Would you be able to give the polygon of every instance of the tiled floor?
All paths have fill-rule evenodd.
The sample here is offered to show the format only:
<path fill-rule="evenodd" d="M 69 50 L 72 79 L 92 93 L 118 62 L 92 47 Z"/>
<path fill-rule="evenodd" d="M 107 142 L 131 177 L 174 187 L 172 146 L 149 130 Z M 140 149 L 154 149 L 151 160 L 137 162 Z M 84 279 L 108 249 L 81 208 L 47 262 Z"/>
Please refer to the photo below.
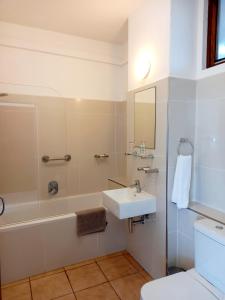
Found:
<path fill-rule="evenodd" d="M 125 251 L 86 261 L 46 273 L 31 277 L 27 279 L 4 286 L 2 289 L 3 300 L 49 300 L 51 299 L 66 300 L 139 300 L 141 286 L 148 281 L 152 280 L 150 276 L 133 258 L 130 254 Z"/>

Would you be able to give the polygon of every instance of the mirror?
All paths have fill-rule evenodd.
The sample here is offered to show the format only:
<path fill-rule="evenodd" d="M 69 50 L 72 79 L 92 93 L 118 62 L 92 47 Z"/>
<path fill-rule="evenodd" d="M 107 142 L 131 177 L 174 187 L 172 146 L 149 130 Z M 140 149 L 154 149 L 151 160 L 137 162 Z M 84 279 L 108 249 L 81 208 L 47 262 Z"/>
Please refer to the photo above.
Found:
<path fill-rule="evenodd" d="M 151 149 L 155 149 L 155 139 L 156 117 L 156 90 L 154 86 L 153 88 L 149 88 L 135 93 L 134 100 L 134 110 L 135 114 L 134 119 L 134 126 L 135 124 L 134 132 L 135 146 L 138 147 L 144 143 L 146 148 Z"/>

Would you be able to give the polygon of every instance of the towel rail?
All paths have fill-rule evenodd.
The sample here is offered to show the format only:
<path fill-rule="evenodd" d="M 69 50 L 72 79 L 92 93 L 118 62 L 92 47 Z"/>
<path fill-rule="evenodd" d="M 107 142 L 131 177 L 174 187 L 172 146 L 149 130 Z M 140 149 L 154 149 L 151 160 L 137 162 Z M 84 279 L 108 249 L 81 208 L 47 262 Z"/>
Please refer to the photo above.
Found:
<path fill-rule="evenodd" d="M 99 158 L 108 158 L 109 156 L 110 155 L 103 153 L 105 154 L 95 154 L 94 157 L 98 159 Z"/>
<path fill-rule="evenodd" d="M 180 138 L 178 147 L 177 149 L 178 155 L 192 155 L 194 152 L 194 146 L 192 142 L 187 138 Z M 191 148 L 191 152 L 189 154 L 185 154 L 181 153 L 181 149 L 182 145 L 185 145 L 183 144 L 188 144 Z"/>
<path fill-rule="evenodd" d="M 72 157 L 70 157 L 72 156 L 68 154 L 66 155 L 62 158 L 50 158 L 50 157 L 46 155 L 42 156 L 42 162 L 47 163 L 51 161 L 66 161 L 66 162 L 70 161 Z"/>

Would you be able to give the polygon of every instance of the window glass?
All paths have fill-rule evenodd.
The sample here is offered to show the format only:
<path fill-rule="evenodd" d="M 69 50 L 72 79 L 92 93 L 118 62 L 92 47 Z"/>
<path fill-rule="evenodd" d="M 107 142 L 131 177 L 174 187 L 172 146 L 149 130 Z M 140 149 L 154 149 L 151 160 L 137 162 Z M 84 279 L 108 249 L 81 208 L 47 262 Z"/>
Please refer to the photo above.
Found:
<path fill-rule="evenodd" d="M 216 59 L 218 60 L 223 59 L 225 58 L 225 0 L 221 0 L 219 1 L 218 14 L 218 18 L 217 37 L 217 55 Z"/>

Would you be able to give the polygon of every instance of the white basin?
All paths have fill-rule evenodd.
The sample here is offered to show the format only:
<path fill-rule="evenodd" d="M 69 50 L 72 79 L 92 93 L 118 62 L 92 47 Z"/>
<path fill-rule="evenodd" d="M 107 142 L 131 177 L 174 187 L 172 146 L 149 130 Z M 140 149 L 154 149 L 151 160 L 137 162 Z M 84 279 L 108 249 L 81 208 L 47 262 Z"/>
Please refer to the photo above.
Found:
<path fill-rule="evenodd" d="M 156 212 L 156 197 L 146 192 L 142 191 L 141 193 L 137 193 L 135 188 L 125 188 L 121 189 L 103 191 L 103 205 L 113 213 L 116 217 L 120 219 L 124 219 L 133 217 L 152 213 Z"/>

